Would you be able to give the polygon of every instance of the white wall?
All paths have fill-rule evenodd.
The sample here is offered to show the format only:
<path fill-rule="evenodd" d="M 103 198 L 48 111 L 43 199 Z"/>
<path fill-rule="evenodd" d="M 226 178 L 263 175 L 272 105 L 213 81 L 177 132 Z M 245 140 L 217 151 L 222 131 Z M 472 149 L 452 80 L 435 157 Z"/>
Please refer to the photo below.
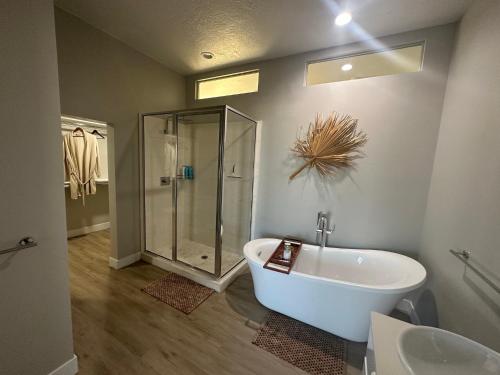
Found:
<path fill-rule="evenodd" d="M 269 235 L 296 235 L 308 241 L 315 240 L 316 213 L 321 210 L 331 210 L 337 229 L 329 243 L 341 246 L 390 249 L 415 254 L 418 250 L 440 119 L 454 32 L 454 24 L 381 38 L 378 42 L 388 46 L 393 46 L 426 40 L 426 52 L 422 72 L 355 80 L 309 87 L 305 86 L 305 65 L 308 61 L 360 52 L 375 48 L 370 42 L 343 46 L 195 76 L 187 79 L 187 104 L 198 107 L 226 103 L 262 121 L 262 147 L 257 206 L 256 233 L 258 237 Z M 350 114 L 359 120 L 360 128 L 368 133 L 369 141 L 365 149 L 366 157 L 358 162 L 357 169 L 341 175 L 335 181 L 323 185 L 315 173 L 301 176 L 290 183 L 287 178 L 297 166 L 289 151 L 300 127 L 306 127 L 318 112 L 326 114 L 334 110 Z M 260 87 L 258 93 L 194 101 L 194 79 L 254 68 L 260 69 Z"/>
<path fill-rule="evenodd" d="M 60 115 L 53 5 L 51 0 L 2 0 L 0 4 L 0 124 L 0 249 L 11 247 L 23 236 L 32 235 L 39 243 L 38 247 L 0 256 L 0 374 L 40 375 L 49 373 L 73 357 L 71 318 L 69 292 L 63 179 L 63 165 L 61 157 L 61 140 Z"/>
<path fill-rule="evenodd" d="M 421 259 L 430 274 L 429 290 L 423 304 L 434 298 L 437 303 L 439 323 L 443 328 L 458 332 L 500 351 L 500 296 L 468 269 L 464 274 L 464 266 L 447 251 L 460 248 L 473 250 L 471 260 L 500 286 L 500 253 L 500 152 L 500 2 L 495 0 L 481 0 L 473 3 L 460 24 L 448 82 L 423 233 Z"/>
<path fill-rule="evenodd" d="M 112 127 L 108 132 L 108 136 L 114 143 L 114 155 L 108 155 L 114 162 L 114 171 L 110 169 L 110 174 L 115 173 L 116 185 L 110 178 L 110 216 L 117 226 L 112 226 L 112 234 L 116 241 L 111 256 L 118 259 L 140 251 L 139 141 L 138 113 L 159 111 L 184 107 L 184 93 L 185 83 L 184 78 L 160 64 L 66 12 L 56 8 L 56 27 L 62 113 L 87 118 L 92 118 L 111 123 Z M 112 198 L 116 197 L 116 205 Z"/>

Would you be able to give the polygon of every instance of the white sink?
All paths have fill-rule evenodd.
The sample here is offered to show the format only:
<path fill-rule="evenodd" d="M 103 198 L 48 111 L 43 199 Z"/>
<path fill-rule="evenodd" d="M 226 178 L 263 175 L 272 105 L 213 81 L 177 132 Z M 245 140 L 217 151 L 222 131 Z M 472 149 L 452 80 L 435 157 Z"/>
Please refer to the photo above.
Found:
<path fill-rule="evenodd" d="M 476 342 L 459 335 L 443 330 L 431 327 L 416 326 L 406 329 L 400 334 L 397 345 L 398 354 L 403 364 L 411 375 L 427 375 L 431 374 L 454 375 L 500 375 L 500 354 Z"/>

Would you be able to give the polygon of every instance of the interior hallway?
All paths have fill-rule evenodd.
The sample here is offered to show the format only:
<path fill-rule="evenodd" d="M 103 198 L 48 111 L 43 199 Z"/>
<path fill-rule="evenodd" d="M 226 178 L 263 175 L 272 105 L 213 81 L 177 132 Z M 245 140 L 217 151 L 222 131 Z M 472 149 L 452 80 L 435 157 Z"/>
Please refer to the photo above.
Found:
<path fill-rule="evenodd" d="M 196 375 L 295 374 L 307 374 L 250 343 L 257 331 L 247 325 L 247 321 L 262 322 L 267 312 L 256 300 L 253 294 L 251 277 L 249 273 L 242 275 L 223 293 L 213 295 L 192 313 L 186 315 L 140 291 L 142 287 L 162 276 L 165 271 L 143 262 L 118 271 L 108 267 L 110 239 L 108 231 L 102 231 L 69 240 L 71 296 L 75 351 L 79 358 L 80 375 L 121 374 L 162 375 L 167 374 Z M 348 375 L 359 374 L 366 345 L 348 343 Z"/>

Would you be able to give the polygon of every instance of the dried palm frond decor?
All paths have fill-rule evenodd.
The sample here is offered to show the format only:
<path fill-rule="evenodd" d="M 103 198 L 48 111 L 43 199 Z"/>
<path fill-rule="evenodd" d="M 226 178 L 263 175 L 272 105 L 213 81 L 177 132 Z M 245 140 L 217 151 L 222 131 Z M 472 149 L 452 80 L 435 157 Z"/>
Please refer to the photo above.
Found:
<path fill-rule="evenodd" d="M 334 111 L 324 120 L 320 114 L 316 115 L 315 121 L 309 125 L 308 131 L 303 138 L 298 137 L 291 150 L 297 156 L 304 159 L 305 163 L 288 178 L 292 180 L 306 168 L 315 168 L 321 176 L 325 176 L 334 175 L 337 170 L 352 167 L 355 160 L 363 156 L 361 149 L 366 143 L 368 139 L 366 133 L 357 129 L 358 120 L 348 115 L 341 115 Z"/>

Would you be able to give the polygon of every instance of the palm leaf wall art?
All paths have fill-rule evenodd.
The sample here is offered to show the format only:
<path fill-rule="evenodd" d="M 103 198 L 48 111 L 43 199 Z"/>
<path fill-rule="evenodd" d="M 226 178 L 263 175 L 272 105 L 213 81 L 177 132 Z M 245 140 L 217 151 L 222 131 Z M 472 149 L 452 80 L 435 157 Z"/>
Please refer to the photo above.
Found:
<path fill-rule="evenodd" d="M 363 157 L 362 148 L 368 141 L 366 133 L 358 129 L 358 120 L 353 118 L 349 115 L 341 115 L 336 112 L 332 112 L 325 120 L 321 115 L 317 114 L 314 122 L 310 124 L 308 129 L 304 137 L 298 137 L 291 150 L 296 156 L 304 159 L 305 163 L 292 174 L 288 177 L 291 181 L 306 168 L 315 168 L 321 176 L 327 176 L 334 175 L 337 170 L 352 167 L 356 159 Z"/>

